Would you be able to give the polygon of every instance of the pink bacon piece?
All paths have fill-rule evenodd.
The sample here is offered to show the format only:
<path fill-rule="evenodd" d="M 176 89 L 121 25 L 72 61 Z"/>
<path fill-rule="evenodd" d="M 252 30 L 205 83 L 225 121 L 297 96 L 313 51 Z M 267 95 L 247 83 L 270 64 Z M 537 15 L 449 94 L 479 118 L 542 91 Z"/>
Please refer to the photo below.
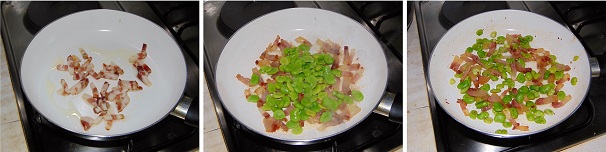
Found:
<path fill-rule="evenodd" d="M 94 121 L 94 119 L 90 117 L 86 116 L 85 117 L 81 117 L 80 119 L 81 125 L 82 125 L 84 130 L 86 131 L 91 128 L 92 125 Z"/>
<path fill-rule="evenodd" d="M 103 120 L 110 121 L 115 120 L 119 120 L 124 119 L 124 115 L 122 114 L 107 114 L 109 115 L 104 115 L 103 118 Z"/>
<path fill-rule="evenodd" d="M 141 59 L 133 64 L 133 66 L 135 66 L 138 72 L 137 77 L 140 80 L 147 86 L 149 87 L 153 85 L 152 84 L 148 77 L 151 72 L 151 70 Z"/>
<path fill-rule="evenodd" d="M 107 91 L 109 87 L 109 83 L 107 81 L 105 82 L 104 83 L 101 89 L 100 95 L 103 96 L 107 96 Z"/>
<path fill-rule="evenodd" d="M 105 64 L 103 64 L 103 69 L 99 72 L 95 78 L 98 79 L 103 78 L 113 80 L 117 80 L 120 75 L 123 75 L 124 71 L 119 66 L 112 62 L 111 61 L 109 65 Z"/>
<path fill-rule="evenodd" d="M 348 71 L 342 71 L 342 92 L 347 95 L 350 95 L 351 93 L 351 89 L 350 85 L 354 83 L 351 83 L 351 77 L 353 77 L 353 73 Z"/>
<path fill-rule="evenodd" d="M 61 79 L 61 84 L 62 88 L 57 91 L 58 94 L 65 96 L 70 95 L 74 95 L 78 94 L 88 85 L 89 81 L 89 80 L 85 78 L 81 80 L 73 86 L 68 89 L 68 85 L 66 81 L 63 79 Z"/>
<path fill-rule="evenodd" d="M 68 71 L 69 67 L 68 65 L 58 64 L 56 67 L 57 70 L 62 71 Z"/>
<path fill-rule="evenodd" d="M 345 58 L 349 58 L 348 59 L 351 63 L 350 64 L 346 64 L 349 65 L 352 63 L 354 62 L 352 61 L 357 60 L 353 57 L 355 57 L 355 51 L 351 50 L 353 51 L 350 51 L 349 56 L 345 56 Z"/>
<path fill-rule="evenodd" d="M 316 45 L 320 46 L 320 52 L 325 52 L 338 55 L 340 54 L 340 45 L 339 45 L 335 43 L 330 40 L 323 41 L 317 38 Z"/>
<path fill-rule="evenodd" d="M 89 59 L 89 57 L 87 53 L 86 53 L 84 49 L 80 48 L 78 48 L 80 53 L 81 53 L 81 54 L 84 60 L 85 59 Z"/>
<path fill-rule="evenodd" d="M 93 112 L 96 114 L 100 114 L 102 116 L 106 114 L 107 112 L 107 111 L 102 109 L 101 107 L 97 106 L 93 108 Z"/>
<path fill-rule="evenodd" d="M 97 107 L 97 98 L 95 98 L 92 96 L 86 93 L 85 92 L 82 96 L 82 99 L 88 104 L 92 107 Z"/>
<path fill-rule="evenodd" d="M 250 78 L 246 78 L 241 75 L 242 74 L 237 74 L 236 77 L 238 80 L 246 85 L 249 85 L 247 86 L 252 87 L 252 85 L 250 83 Z"/>
<path fill-rule="evenodd" d="M 147 48 L 147 44 L 143 43 L 142 49 L 140 53 L 136 53 L 138 54 L 132 56 L 129 58 L 129 62 L 132 63 L 136 62 L 136 61 L 145 59 L 147 55 L 146 48 Z"/>
<path fill-rule="evenodd" d="M 348 65 L 352 63 L 352 61 L 350 57 L 350 52 L 348 48 L 349 47 L 344 47 L 344 54 L 343 59 L 344 57 L 343 64 Z"/>
<path fill-rule="evenodd" d="M 106 120 L 106 124 L 105 129 L 109 131 L 111 128 L 113 124 L 113 121 L 111 120 L 107 121 Z"/>
<path fill-rule="evenodd" d="M 145 85 L 149 87 L 152 86 L 152 82 L 148 79 L 150 73 L 151 75 L 152 71 L 151 68 L 146 64 L 142 61 L 147 57 L 146 47 L 147 49 L 147 44 L 144 43 L 142 47 L 142 48 L 141 52 L 134 55 L 129 58 L 129 62 L 136 68 L 138 72 L 137 74 L 137 78 L 142 81 Z"/>
<path fill-rule="evenodd" d="M 80 80 L 78 83 L 71 87 L 70 88 L 67 92 L 71 95 L 75 95 L 78 94 L 88 85 L 89 81 L 87 78 L 83 78 L 85 79 Z"/>
<path fill-rule="evenodd" d="M 99 94 L 97 89 L 93 82 L 90 82 L 90 84 L 91 90 L 93 94 L 92 96 L 86 93 L 85 92 L 82 96 L 82 99 L 91 106 L 93 107 L 97 107 L 97 100 L 99 100 Z"/>
<path fill-rule="evenodd" d="M 60 84 L 61 82 L 61 87 L 63 87 L 56 92 L 59 94 L 65 96 L 69 95 L 68 91 L 67 93 L 68 89 L 67 90 L 68 86 L 67 82 L 63 79 L 61 79 Z"/>
<path fill-rule="evenodd" d="M 130 99 L 127 93 L 123 93 L 125 94 L 119 96 L 118 100 L 116 102 L 118 112 L 122 112 L 125 107 L 130 103 Z"/>
<path fill-rule="evenodd" d="M 107 102 L 104 102 L 104 101 L 100 103 L 99 106 L 102 111 L 106 111 L 109 110 L 109 109 L 111 105 Z"/>
<path fill-rule="evenodd" d="M 117 97 L 122 94 L 125 93 L 126 93 L 127 90 L 124 90 L 120 91 L 117 87 L 113 87 L 112 90 L 113 91 L 110 91 L 107 97 L 108 101 L 114 101 L 116 98 Z"/>
<path fill-rule="evenodd" d="M 351 83 L 355 84 L 355 82 L 356 84 L 358 80 L 362 77 L 364 72 L 364 68 L 362 66 L 360 69 L 356 71 L 356 73 L 352 76 Z"/>
<path fill-rule="evenodd" d="M 339 55 L 333 54 L 334 61 L 331 67 L 331 69 L 334 69 L 339 68 L 340 58 L 339 60 Z M 348 47 L 346 46 L 345 46 L 346 48 Z"/>
<path fill-rule="evenodd" d="M 141 72 L 139 72 L 139 75 L 138 73 L 137 78 L 139 78 L 145 85 L 149 87 L 152 86 L 152 82 L 149 80 L 148 75 Z"/>
<path fill-rule="evenodd" d="M 121 68 L 112 61 L 110 61 L 110 65 L 108 66 L 114 74 L 123 75 L 124 73 L 123 69 Z"/>
<path fill-rule="evenodd" d="M 73 75 L 73 80 L 80 80 L 86 77 L 87 76 L 86 73 L 82 72 L 75 72 Z"/>
<path fill-rule="evenodd" d="M 136 67 L 137 70 L 140 71 L 144 71 L 148 73 L 152 73 L 152 71 L 150 67 L 146 64 L 142 61 L 144 60 L 138 60 L 137 62 L 133 63 L 133 66 Z"/>
<path fill-rule="evenodd" d="M 310 47 L 312 47 L 312 45 L 308 40 L 301 36 L 297 37 L 297 39 L 296 37 L 295 42 L 302 44 L 304 44 Z"/>
<path fill-rule="evenodd" d="M 92 81 L 90 84 L 91 90 L 93 94 L 93 98 L 99 98 L 99 93 L 97 88 Z"/>
<path fill-rule="evenodd" d="M 139 91 L 143 89 L 138 83 L 137 81 L 124 81 L 120 79 L 118 81 L 118 89 L 122 91 L 123 90 L 125 89 L 127 91 Z"/>
<path fill-rule="evenodd" d="M 86 60 L 78 70 L 78 72 L 85 72 L 90 69 L 92 69 L 91 65 L 92 67 L 91 61 L 92 63 L 92 57 L 87 58 Z"/>
<path fill-rule="evenodd" d="M 68 72 L 71 74 L 69 75 L 73 75 L 77 73 L 79 68 L 80 68 L 80 60 L 77 56 L 73 55 L 69 55 L 67 58 Z"/>
<path fill-rule="evenodd" d="M 113 121 L 116 120 L 124 119 L 124 115 L 120 114 L 106 114 L 108 115 L 99 116 L 102 117 L 106 122 L 105 129 L 108 130 L 110 130 L 113 124 Z"/>
<path fill-rule="evenodd" d="M 99 116 L 94 119 L 88 116 L 85 116 L 80 118 L 81 125 L 82 125 L 84 130 L 86 131 L 90 129 L 93 125 L 98 124 L 102 119 L 103 121 L 102 117 Z"/>
<path fill-rule="evenodd" d="M 108 111 L 110 106 L 111 105 L 107 102 L 99 100 L 98 106 L 93 108 L 93 112 L 96 114 L 99 114 L 99 116 L 103 116 L 107 114 L 110 111 Z"/>
<path fill-rule="evenodd" d="M 68 61 L 68 66 L 67 71 L 73 76 L 73 80 L 81 80 L 90 75 L 91 75 L 95 78 L 98 78 L 98 73 L 97 75 L 95 71 L 94 73 L 94 66 L 92 63 L 92 57 L 89 56 L 84 49 L 80 48 L 79 47 L 79 51 L 85 61 L 81 66 L 80 63 L 80 59 L 76 58 L 78 57 L 74 55 L 69 55 L 67 59 Z M 57 69 L 61 71 L 65 70 L 65 67 L 61 65 L 61 68 L 58 64 Z"/>
<path fill-rule="evenodd" d="M 80 60 L 77 56 L 73 55 L 69 55 L 67 58 L 67 63 L 69 66 L 70 67 L 74 68 L 76 69 L 80 67 Z"/>
<path fill-rule="evenodd" d="M 83 58 L 86 60 L 79 69 L 74 72 L 77 73 L 75 74 L 82 73 L 82 77 L 85 77 L 91 75 L 95 74 L 96 76 L 96 72 L 94 72 L 94 65 L 91 63 L 93 58 L 88 56 L 88 54 L 81 48 L 79 48 L 80 53 L 81 53 Z"/>
<path fill-rule="evenodd" d="M 94 119 L 93 124 L 97 124 L 102 120 L 104 119 L 100 116 L 98 116 Z"/>

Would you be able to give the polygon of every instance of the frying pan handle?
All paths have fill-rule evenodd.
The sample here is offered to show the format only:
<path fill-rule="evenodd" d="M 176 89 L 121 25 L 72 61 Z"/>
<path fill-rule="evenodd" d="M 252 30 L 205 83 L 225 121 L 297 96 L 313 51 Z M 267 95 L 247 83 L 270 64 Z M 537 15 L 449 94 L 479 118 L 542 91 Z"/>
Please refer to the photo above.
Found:
<path fill-rule="evenodd" d="M 195 127 L 198 127 L 199 125 L 199 98 L 197 97 L 193 98 L 193 99 L 185 117 L 185 123 L 191 125 Z"/>
<path fill-rule="evenodd" d="M 403 112 L 403 107 L 402 92 L 399 92 L 395 94 L 390 92 L 386 92 L 382 98 L 379 104 L 375 110 L 372 112 L 374 112 L 381 115 L 387 116 L 389 120 L 393 122 L 399 123 L 401 124 L 403 120 L 403 115 L 402 110 Z"/>
<path fill-rule="evenodd" d="M 598 56 L 589 58 L 589 61 L 591 73 L 591 77 L 605 77 L 606 75 L 606 56 L 604 55 L 600 55 Z M 603 69 L 605 70 L 602 70 Z"/>
<path fill-rule="evenodd" d="M 198 97 L 192 98 L 187 96 L 183 96 L 178 104 L 175 108 L 170 114 L 179 118 L 184 119 L 186 124 L 196 127 L 198 127 L 199 121 L 199 99 Z"/>
<path fill-rule="evenodd" d="M 403 103 L 402 96 L 403 96 L 402 92 L 398 92 L 395 97 L 393 102 L 392 105 L 391 109 L 389 113 L 389 120 L 395 122 L 402 124 L 403 118 Z"/>

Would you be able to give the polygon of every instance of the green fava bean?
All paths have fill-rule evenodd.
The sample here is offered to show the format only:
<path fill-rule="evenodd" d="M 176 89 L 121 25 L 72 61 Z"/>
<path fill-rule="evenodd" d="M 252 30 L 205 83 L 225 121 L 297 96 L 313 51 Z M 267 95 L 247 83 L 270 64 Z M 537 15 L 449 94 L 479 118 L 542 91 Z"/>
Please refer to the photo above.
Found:
<path fill-rule="evenodd" d="M 494 121 L 497 122 L 501 123 L 505 122 L 506 116 L 502 113 L 497 113 L 494 118 Z"/>
<path fill-rule="evenodd" d="M 260 97 L 256 95 L 252 95 L 248 97 L 247 100 L 247 101 L 255 103 L 259 102 L 257 101 L 260 100 Z"/>
<path fill-rule="evenodd" d="M 329 64 L 333 64 L 334 60 L 335 59 L 331 56 L 328 56 L 328 55 L 324 57 L 324 59 L 325 63 L 331 65 Z"/>
<path fill-rule="evenodd" d="M 297 127 L 292 129 L 292 133 L 296 135 L 301 134 L 303 130 L 302 127 Z"/>
<path fill-rule="evenodd" d="M 489 124 L 493 123 L 493 119 L 489 117 L 486 117 L 484 120 L 485 123 L 488 124 Z"/>
<path fill-rule="evenodd" d="M 546 119 L 543 117 L 536 117 L 534 121 L 538 124 L 546 124 Z"/>
<path fill-rule="evenodd" d="M 320 120 L 322 123 L 327 122 L 331 120 L 332 120 L 332 113 L 330 112 L 325 112 L 320 116 Z"/>
<path fill-rule="evenodd" d="M 276 110 L 274 111 L 273 112 L 273 116 L 274 118 L 279 120 L 285 118 L 285 114 L 284 111 L 280 110 Z"/>
<path fill-rule="evenodd" d="M 510 108 L 509 111 L 511 117 L 515 119 L 517 119 L 519 115 L 518 111 L 516 111 L 518 110 L 514 108 Z"/>
<path fill-rule="evenodd" d="M 481 36 L 483 33 L 483 29 L 478 29 L 476 32 L 477 37 L 478 36 Z"/>
<path fill-rule="evenodd" d="M 349 96 L 344 96 L 343 100 L 348 104 L 353 104 L 353 98 Z"/>
<path fill-rule="evenodd" d="M 333 91 L 333 96 L 338 97 L 336 98 L 340 99 L 344 98 L 345 95 L 338 91 Z"/>
<path fill-rule="evenodd" d="M 353 98 L 353 100 L 358 101 L 362 101 L 364 99 L 364 95 L 359 91 L 357 90 L 353 90 L 352 89 L 351 94 Z"/>
<path fill-rule="evenodd" d="M 496 101 L 493 105 L 493 109 L 498 112 L 499 112 L 503 111 L 504 107 L 501 103 L 497 102 Z"/>
<path fill-rule="evenodd" d="M 518 73 L 517 77 L 516 77 L 518 82 L 520 83 L 524 83 L 526 80 L 525 76 L 523 75 L 525 74 L 519 73 Z"/>
<path fill-rule="evenodd" d="M 276 84 L 274 83 L 268 83 L 267 86 L 267 91 L 271 92 L 269 93 L 276 92 Z"/>
<path fill-rule="evenodd" d="M 300 127 L 298 122 L 290 121 L 289 120 L 286 124 L 286 125 L 289 129 L 293 129 L 297 127 Z"/>
<path fill-rule="evenodd" d="M 502 123 L 503 127 L 508 128 L 512 127 L 512 126 L 511 122 L 504 122 Z"/>
<path fill-rule="evenodd" d="M 483 120 L 488 117 L 489 117 L 489 113 L 485 111 L 481 112 L 477 117 L 479 119 Z"/>
<path fill-rule="evenodd" d="M 335 83 L 336 83 L 336 79 L 335 78 L 332 74 L 328 73 L 324 75 L 324 80 L 327 84 L 331 84 L 331 85 Z"/>
<path fill-rule="evenodd" d="M 251 85 L 254 86 L 258 84 L 259 83 L 259 79 L 260 79 L 259 75 L 253 73 L 249 82 L 250 82 Z"/>
<path fill-rule="evenodd" d="M 476 110 L 472 110 L 469 115 L 471 119 L 476 119 L 478 115 L 478 112 Z"/>

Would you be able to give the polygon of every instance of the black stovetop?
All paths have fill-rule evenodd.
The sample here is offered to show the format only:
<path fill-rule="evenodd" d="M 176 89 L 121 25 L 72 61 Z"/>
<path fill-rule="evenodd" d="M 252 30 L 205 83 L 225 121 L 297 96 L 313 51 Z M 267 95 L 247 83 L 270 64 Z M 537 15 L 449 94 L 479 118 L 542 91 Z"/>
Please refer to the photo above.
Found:
<path fill-rule="evenodd" d="M 592 78 L 588 94 L 581 106 L 572 116 L 560 124 L 548 130 L 533 135 L 509 139 L 503 139 L 491 137 L 470 129 L 451 118 L 436 102 L 432 90 L 428 87 L 429 98 L 437 149 L 439 151 L 551 151 L 563 149 L 606 133 L 606 122 L 598 120 L 606 119 L 606 101 L 606 94 L 600 91 L 606 88 L 606 79 Z M 493 9 L 514 9 L 528 11 L 548 17 L 571 29 L 581 41 L 591 56 L 600 55 L 606 50 L 604 36 L 606 32 L 602 25 L 606 23 L 604 17 L 599 15 L 586 15 L 605 10 L 604 3 L 596 3 L 584 4 L 584 2 L 531 2 L 509 1 L 507 2 L 491 2 L 502 6 Z M 418 24 L 424 70 L 428 71 L 428 63 L 431 53 L 439 40 L 453 24 L 440 13 L 451 8 L 442 8 L 447 5 L 447 7 L 467 5 L 487 5 L 483 2 L 476 2 L 465 4 L 461 2 L 445 2 L 415 2 L 414 7 Z M 593 22 L 585 22 L 583 26 L 578 26 L 580 22 L 589 20 L 585 18 L 591 18 Z M 601 6 L 599 10 L 589 6 Z"/>
<path fill-rule="evenodd" d="M 402 71 L 403 29 L 402 2 L 322 2 L 298 1 L 294 2 L 282 3 L 277 6 L 272 2 L 229 2 L 232 7 L 224 8 L 225 2 L 204 2 L 204 72 L 212 99 L 203 99 L 213 101 L 227 149 L 231 151 L 346 151 L 359 151 L 363 150 L 378 151 L 385 151 L 394 149 L 402 146 L 403 132 L 402 125 L 391 122 L 385 117 L 374 113 L 352 129 L 319 143 L 306 143 L 296 146 L 280 143 L 251 131 L 232 117 L 223 106 L 216 91 L 215 78 L 216 65 L 222 50 L 234 30 L 233 27 L 237 27 L 243 22 L 227 21 L 221 21 L 220 13 L 226 9 L 231 9 L 242 6 L 264 6 L 262 10 L 271 13 L 271 8 L 278 9 L 293 7 L 306 7 L 319 8 L 336 12 L 352 18 L 369 28 L 381 42 L 389 66 L 389 74 L 387 91 L 394 92 L 402 91 Z M 227 13 L 240 12 L 238 11 L 230 11 Z M 230 24 L 226 28 L 224 24 Z M 232 4 L 234 3 L 243 3 L 245 4 Z M 250 5 L 245 3 L 255 3 Z M 359 11 L 362 9 L 367 11 Z"/>
<path fill-rule="evenodd" d="M 190 16 L 186 14 L 198 14 L 198 2 L 112 2 L 108 1 L 100 2 L 29 2 L 13 1 L 11 2 L 2 2 L 1 26 L 2 38 L 6 52 L 10 74 L 27 145 L 30 151 L 156 151 L 160 150 L 179 151 L 185 151 L 199 148 L 199 128 L 186 125 L 183 120 L 173 116 L 168 116 L 153 126 L 133 134 L 111 139 L 100 139 L 96 140 L 78 135 L 63 129 L 51 123 L 35 110 L 25 96 L 21 87 L 19 76 L 20 61 L 29 43 L 43 25 L 38 24 L 46 24 L 59 17 L 78 11 L 97 8 L 110 9 L 128 12 L 141 16 L 157 24 L 171 33 L 183 51 L 188 72 L 184 96 L 195 97 L 199 96 L 198 39 L 199 15 Z M 40 7 L 31 12 L 27 11 L 30 6 Z M 174 19 L 181 19 L 180 22 Z M 57 13 L 57 9 L 62 10 Z M 57 7 L 48 7 L 52 5 Z"/>

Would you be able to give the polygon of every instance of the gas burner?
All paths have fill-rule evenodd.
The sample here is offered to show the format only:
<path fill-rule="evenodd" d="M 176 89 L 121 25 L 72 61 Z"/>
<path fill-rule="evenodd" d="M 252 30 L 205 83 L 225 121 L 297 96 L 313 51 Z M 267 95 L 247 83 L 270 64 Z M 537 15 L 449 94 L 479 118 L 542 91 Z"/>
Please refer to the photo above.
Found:
<path fill-rule="evenodd" d="M 510 8 L 506 2 L 478 2 L 474 1 L 470 2 L 461 2 L 445 1 L 441 9 L 440 17 L 442 25 L 448 28 L 452 27 L 459 22 L 467 18 L 477 14 L 489 11 L 504 9 Z"/>
<path fill-rule="evenodd" d="M 558 12 L 563 18 L 567 23 L 571 29 L 575 32 L 580 39 L 584 40 L 584 45 L 588 48 L 588 52 L 593 56 L 600 55 L 604 55 L 606 52 L 606 30 L 602 27 L 606 27 L 606 3 L 598 2 L 559 2 L 557 3 L 551 3 L 554 7 L 558 8 Z"/>
<path fill-rule="evenodd" d="M 27 29 L 32 33 L 36 33 L 42 28 L 53 21 L 64 16 L 74 13 L 86 10 L 95 9 L 101 8 L 99 2 L 31 2 L 27 9 L 25 21 Z"/>
<path fill-rule="evenodd" d="M 295 7 L 293 2 L 261 2 L 257 1 L 255 2 L 226 2 L 221 9 L 219 16 L 219 21 L 218 26 L 224 36 L 229 37 L 236 31 L 241 27 L 252 20 L 262 15 L 267 14 L 271 12 L 283 9 Z"/>

